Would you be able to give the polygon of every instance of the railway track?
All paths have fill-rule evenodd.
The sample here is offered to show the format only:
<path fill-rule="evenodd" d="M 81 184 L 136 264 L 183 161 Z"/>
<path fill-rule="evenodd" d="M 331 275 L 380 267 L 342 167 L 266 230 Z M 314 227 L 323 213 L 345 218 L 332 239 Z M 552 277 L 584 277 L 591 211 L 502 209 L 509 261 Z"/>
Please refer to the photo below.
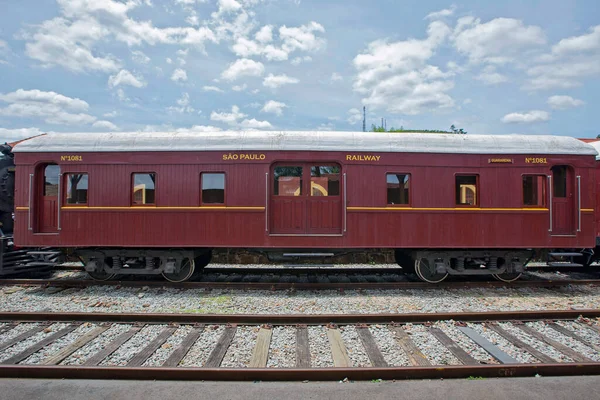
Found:
<path fill-rule="evenodd" d="M 498 377 L 511 376 L 600 374 L 600 328 L 595 318 L 600 317 L 600 309 L 585 310 L 476 313 L 316 315 L 207 315 L 181 314 L 0 313 L 0 377 L 116 379 L 272 380 L 309 380 Z"/>

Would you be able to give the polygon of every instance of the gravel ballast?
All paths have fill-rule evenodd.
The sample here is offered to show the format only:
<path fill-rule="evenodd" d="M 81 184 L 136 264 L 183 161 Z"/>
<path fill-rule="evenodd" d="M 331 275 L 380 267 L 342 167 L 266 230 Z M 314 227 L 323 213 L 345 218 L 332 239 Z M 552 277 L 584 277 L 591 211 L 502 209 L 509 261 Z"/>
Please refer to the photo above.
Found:
<path fill-rule="evenodd" d="M 213 349 L 226 328 L 221 325 L 207 325 L 198 339 L 190 349 L 184 358 L 179 364 L 180 366 L 189 367 L 200 367 L 204 365 Z"/>
<path fill-rule="evenodd" d="M 267 367 L 282 368 L 292 368 L 296 366 L 296 329 L 292 327 L 273 327 L 273 330 L 267 363 Z"/>
<path fill-rule="evenodd" d="M 311 361 L 311 367 L 333 367 L 334 363 L 331 354 L 331 349 L 327 334 L 327 328 L 323 326 L 308 326 L 308 334 L 310 347 Z"/>
<path fill-rule="evenodd" d="M 30 287 L 0 296 L 0 309 L 5 311 L 54 312 L 162 313 L 273 314 L 339 314 L 362 313 L 399 313 L 474 312 L 496 311 L 581 309 L 596 308 L 600 302 L 600 291 L 593 285 L 580 285 L 549 290 L 540 288 L 504 288 L 454 289 L 368 290 L 324 291 L 247 291 L 231 289 L 214 290 L 196 289 L 183 290 L 170 288 L 121 288 L 110 286 L 93 286 L 73 292 L 65 291 L 49 294 Z"/>

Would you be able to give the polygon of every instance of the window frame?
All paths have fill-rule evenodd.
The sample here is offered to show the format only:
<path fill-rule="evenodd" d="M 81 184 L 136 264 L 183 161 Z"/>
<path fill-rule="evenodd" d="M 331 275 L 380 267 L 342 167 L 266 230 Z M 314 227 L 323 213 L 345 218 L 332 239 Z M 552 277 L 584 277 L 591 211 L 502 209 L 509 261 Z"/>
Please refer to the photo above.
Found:
<path fill-rule="evenodd" d="M 305 168 L 306 162 L 304 161 L 291 160 L 290 162 L 283 161 L 273 163 L 271 169 L 270 169 L 272 177 L 270 180 L 270 185 L 269 192 L 271 197 L 278 198 L 284 198 L 297 199 L 311 196 L 306 196 L 306 187 L 305 189 L 306 181 L 306 170 Z M 287 195 L 275 194 L 275 182 L 279 183 L 279 181 L 275 181 L 275 169 L 279 167 L 286 167 L 301 168 L 302 173 L 300 187 L 300 194 L 297 196 L 291 196 Z M 309 170 L 309 176 L 310 174 L 310 168 Z"/>
<path fill-rule="evenodd" d="M 73 172 L 69 171 L 62 174 L 64 181 L 64 192 L 62 198 L 62 206 L 69 207 L 86 207 L 89 205 L 90 183 L 90 176 L 88 172 Z M 78 174 L 84 174 L 88 176 L 88 186 L 86 198 L 86 203 L 68 203 L 67 198 L 68 200 L 68 175 L 76 175 Z"/>
<path fill-rule="evenodd" d="M 228 180 L 226 171 L 200 171 L 199 199 L 199 203 L 201 207 L 221 207 L 226 206 L 227 202 L 227 182 Z M 224 182 L 223 189 L 224 193 L 223 198 L 223 203 L 205 203 L 203 197 L 202 191 L 203 191 L 202 187 L 203 177 L 204 174 L 223 174 Z"/>
<path fill-rule="evenodd" d="M 300 196 L 305 196 L 311 198 L 319 198 L 334 197 L 341 198 L 342 194 L 342 181 L 343 179 L 342 166 L 335 162 L 324 162 L 322 163 L 308 163 L 306 164 L 308 171 L 308 192 L 304 195 L 301 194 Z M 328 188 L 328 194 L 325 196 L 314 196 L 312 191 L 313 187 L 312 182 L 312 178 L 316 178 L 312 176 L 312 167 L 322 168 L 320 167 L 335 167 L 339 168 L 338 174 L 338 194 L 334 195 L 329 194 L 329 187 Z M 328 181 L 328 186 L 329 186 L 329 179 Z"/>
<path fill-rule="evenodd" d="M 130 178 L 130 207 L 157 207 L 157 197 L 158 175 L 156 172 L 148 171 L 141 171 L 137 172 L 132 172 Z M 135 174 L 155 174 L 154 187 L 154 203 L 146 204 L 135 204 L 134 202 Z"/>
<path fill-rule="evenodd" d="M 480 173 L 470 173 L 454 173 L 454 200 L 455 208 L 481 208 L 481 203 L 480 189 L 481 191 L 480 182 Z M 457 203 L 456 195 L 457 185 L 456 178 L 462 176 L 475 176 L 476 178 L 475 186 L 476 190 L 475 197 L 475 205 Z"/>
<path fill-rule="evenodd" d="M 412 173 L 408 172 L 400 172 L 386 171 L 384 180 L 385 184 L 385 195 L 384 199 L 386 206 L 391 208 L 398 207 L 404 207 L 408 208 L 412 207 Z M 388 201 L 388 192 L 387 194 L 388 187 L 387 176 L 391 174 L 394 175 L 409 175 L 409 182 L 411 183 L 411 187 L 408 192 L 408 204 L 390 204 Z"/>
<path fill-rule="evenodd" d="M 524 191 L 523 184 L 521 184 L 521 204 L 522 208 L 541 208 L 548 209 L 548 192 L 549 188 L 548 181 L 548 177 L 546 174 L 534 173 L 522 173 L 521 176 L 521 182 L 523 182 L 523 178 L 528 177 L 543 177 L 543 188 L 545 192 L 542 197 L 543 203 L 542 205 L 528 205 L 524 204 Z M 551 187 L 550 190 L 554 190 Z"/>

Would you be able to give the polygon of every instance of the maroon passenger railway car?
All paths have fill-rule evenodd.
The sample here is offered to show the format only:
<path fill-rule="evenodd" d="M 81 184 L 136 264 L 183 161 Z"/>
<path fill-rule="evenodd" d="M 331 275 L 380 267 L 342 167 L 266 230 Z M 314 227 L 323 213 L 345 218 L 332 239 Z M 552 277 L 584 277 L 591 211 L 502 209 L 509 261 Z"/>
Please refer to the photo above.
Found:
<path fill-rule="evenodd" d="M 396 133 L 330 132 L 277 132 L 145 133 L 121 133 L 48 134 L 21 143 L 14 149 L 17 168 L 15 242 L 21 246 L 75 247 L 92 278 L 109 279 L 114 273 L 161 274 L 171 281 L 185 281 L 209 262 L 212 248 L 250 248 L 285 257 L 326 255 L 358 249 L 381 248 L 395 249 L 398 263 L 428 282 L 439 282 L 449 275 L 491 274 L 507 282 L 517 278 L 534 250 L 594 248 L 596 239 L 595 212 L 595 149 L 571 137 L 508 135 L 504 136 Z"/>

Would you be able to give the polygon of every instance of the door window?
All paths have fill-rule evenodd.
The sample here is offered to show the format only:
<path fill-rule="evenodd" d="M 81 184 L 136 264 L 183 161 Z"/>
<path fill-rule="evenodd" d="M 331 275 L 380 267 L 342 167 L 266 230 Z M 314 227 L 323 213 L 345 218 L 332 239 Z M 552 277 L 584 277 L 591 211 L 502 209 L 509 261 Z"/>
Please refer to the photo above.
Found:
<path fill-rule="evenodd" d="M 567 197 L 567 166 L 552 166 L 553 178 L 553 196 L 557 198 L 563 198 Z"/>
<path fill-rule="evenodd" d="M 44 170 L 44 196 L 58 196 L 58 185 L 60 169 L 58 165 L 53 164 L 51 165 L 47 165 Z"/>
<path fill-rule="evenodd" d="M 278 166 L 274 168 L 274 196 L 302 196 L 302 182 L 303 168 L 300 166 Z"/>
<path fill-rule="evenodd" d="M 340 167 L 331 165 L 329 166 L 311 166 L 311 196 L 338 196 L 340 193 Z"/>

